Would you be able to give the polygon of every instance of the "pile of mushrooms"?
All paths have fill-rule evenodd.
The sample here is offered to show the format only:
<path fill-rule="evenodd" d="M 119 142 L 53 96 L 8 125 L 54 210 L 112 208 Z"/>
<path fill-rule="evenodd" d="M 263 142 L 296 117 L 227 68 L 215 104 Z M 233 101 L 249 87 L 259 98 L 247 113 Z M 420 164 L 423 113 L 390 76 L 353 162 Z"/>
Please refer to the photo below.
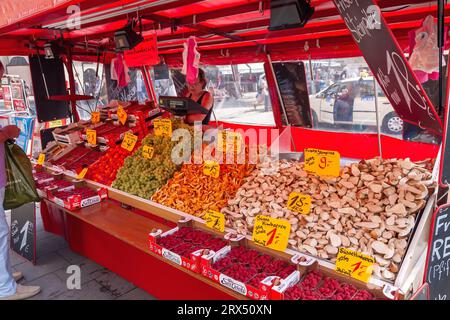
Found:
<path fill-rule="evenodd" d="M 221 210 L 226 215 L 227 225 L 242 234 L 252 232 L 255 217 L 260 214 L 287 220 L 292 224 L 289 245 L 294 249 L 334 262 L 340 246 L 375 257 L 374 274 L 381 279 L 394 280 L 406 251 L 409 236 L 415 224 L 416 215 L 425 205 L 427 196 L 434 185 L 431 175 L 431 161 L 412 162 L 408 159 L 402 160 L 395 159 L 385 160 L 375 158 L 348 165 L 341 169 L 340 177 L 320 177 L 306 172 L 302 163 L 297 161 L 279 160 L 275 165 L 271 162 L 264 162 L 248 177 L 237 193 L 235 198 L 228 201 L 228 206 Z M 294 191 L 310 195 L 312 201 L 311 212 L 306 215 L 290 211 L 287 207 L 288 195 Z"/>

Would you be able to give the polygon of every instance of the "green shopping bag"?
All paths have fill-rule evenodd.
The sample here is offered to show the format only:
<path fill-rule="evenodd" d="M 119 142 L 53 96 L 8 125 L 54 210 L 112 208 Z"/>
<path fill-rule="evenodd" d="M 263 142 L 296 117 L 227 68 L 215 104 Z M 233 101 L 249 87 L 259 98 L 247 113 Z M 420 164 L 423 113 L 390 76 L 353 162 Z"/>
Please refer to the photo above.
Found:
<path fill-rule="evenodd" d="M 35 184 L 32 173 L 32 165 L 29 159 L 23 150 L 13 142 L 7 141 L 5 144 L 5 159 L 6 177 L 7 183 L 5 189 L 5 196 L 3 206 L 5 210 L 13 209 L 30 202 L 37 202 L 41 200 L 36 190 Z"/>

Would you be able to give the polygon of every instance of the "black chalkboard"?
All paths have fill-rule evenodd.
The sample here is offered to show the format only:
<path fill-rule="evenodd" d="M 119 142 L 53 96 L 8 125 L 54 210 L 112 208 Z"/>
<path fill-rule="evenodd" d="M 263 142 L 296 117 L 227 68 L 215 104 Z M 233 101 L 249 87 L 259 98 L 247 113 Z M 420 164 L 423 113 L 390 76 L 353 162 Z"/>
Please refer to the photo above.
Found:
<path fill-rule="evenodd" d="M 430 300 L 450 300 L 450 204 L 446 204 L 437 208 L 437 209 L 433 215 L 430 230 L 430 239 L 428 245 L 427 262 L 425 272 L 425 281 L 429 284 Z"/>
<path fill-rule="evenodd" d="M 308 128 L 312 127 L 312 119 L 308 94 L 305 70 L 303 62 L 281 62 L 272 64 L 280 92 L 285 108 L 287 117 L 290 125 L 295 126 L 308 127 Z M 287 125 L 283 110 L 282 109 L 281 112 L 284 124 Z"/>
<path fill-rule="evenodd" d="M 36 224 L 35 207 L 35 203 L 28 203 L 16 209 L 11 209 L 11 239 L 10 243 L 12 250 L 35 264 L 36 258 L 36 236 L 36 232 L 35 228 Z"/>

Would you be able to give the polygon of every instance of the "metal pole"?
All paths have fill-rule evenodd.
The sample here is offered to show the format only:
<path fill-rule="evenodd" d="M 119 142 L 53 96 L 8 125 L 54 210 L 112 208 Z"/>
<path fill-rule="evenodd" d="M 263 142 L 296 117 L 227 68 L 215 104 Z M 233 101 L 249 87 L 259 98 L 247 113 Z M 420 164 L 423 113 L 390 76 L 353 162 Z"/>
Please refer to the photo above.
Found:
<path fill-rule="evenodd" d="M 374 76 L 373 80 L 374 82 L 374 95 L 375 99 L 376 119 L 377 133 L 378 139 L 378 143 L 379 155 L 381 159 L 383 158 L 382 153 L 381 134 L 381 129 L 379 119 L 379 115 L 378 96 L 378 85 L 376 80 Z"/>
<path fill-rule="evenodd" d="M 287 116 L 287 114 L 284 103 L 278 83 L 274 69 L 272 64 L 272 60 L 269 53 L 267 56 L 270 67 L 274 80 L 277 91 L 277 93 L 282 110 L 285 117 L 285 119 L 287 126 L 291 127 L 291 125 Z M 292 134 L 290 134 L 291 142 L 293 146 L 295 153 L 297 150 Z"/>

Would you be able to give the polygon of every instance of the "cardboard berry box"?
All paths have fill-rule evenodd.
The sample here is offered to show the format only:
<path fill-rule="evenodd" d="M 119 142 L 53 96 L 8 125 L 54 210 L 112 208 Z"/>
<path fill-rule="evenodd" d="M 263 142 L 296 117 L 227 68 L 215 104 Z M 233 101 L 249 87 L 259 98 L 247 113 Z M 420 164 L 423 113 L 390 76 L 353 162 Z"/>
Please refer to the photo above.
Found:
<path fill-rule="evenodd" d="M 74 210 L 82 208 L 99 203 L 107 198 L 107 189 L 105 188 L 93 189 L 86 187 L 82 181 L 77 181 L 79 182 L 75 182 L 75 188 L 68 190 L 47 190 L 47 199 L 65 208 L 70 210 Z"/>
<path fill-rule="evenodd" d="M 212 252 L 201 257 L 201 269 L 202 275 L 230 289 L 254 300 L 271 300 L 271 288 L 282 280 L 286 282 L 297 282 L 300 277 L 300 273 L 295 265 L 283 259 L 262 253 L 254 249 L 247 247 L 244 236 L 239 236 L 234 238 L 229 234 L 224 237 L 230 240 L 230 245 L 214 253 Z"/>
<path fill-rule="evenodd" d="M 305 256 L 299 254 L 292 257 L 291 261 L 299 266 L 300 273 L 300 277 L 282 280 L 276 285 L 271 288 L 270 296 L 272 300 L 397 300 L 403 297 L 398 288 L 388 285 L 381 287 L 370 285 L 345 275 L 340 274 L 333 270 L 319 266 L 317 260 L 309 257 L 312 261 L 303 262 L 299 261 Z"/>
<path fill-rule="evenodd" d="M 185 268 L 196 273 L 201 273 L 200 265 L 202 255 L 212 253 L 218 251 L 227 245 L 227 241 L 215 236 L 211 233 L 191 227 L 191 220 L 188 218 L 180 221 L 177 227 L 163 233 L 162 230 L 153 230 L 149 235 L 149 247 L 152 252 Z"/>

